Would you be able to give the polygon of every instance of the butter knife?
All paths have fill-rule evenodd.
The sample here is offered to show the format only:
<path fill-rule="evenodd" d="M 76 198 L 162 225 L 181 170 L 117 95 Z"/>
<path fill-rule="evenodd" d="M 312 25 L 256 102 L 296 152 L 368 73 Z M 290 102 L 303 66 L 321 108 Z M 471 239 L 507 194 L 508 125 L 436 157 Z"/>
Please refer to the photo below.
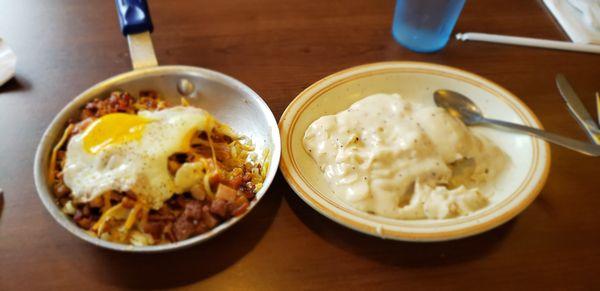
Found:
<path fill-rule="evenodd" d="M 586 132 L 590 140 L 596 144 L 600 144 L 600 129 L 585 107 L 576 93 L 565 77 L 561 74 L 557 74 L 556 79 L 556 83 L 560 93 L 566 103 L 568 108 L 579 124 Z"/>

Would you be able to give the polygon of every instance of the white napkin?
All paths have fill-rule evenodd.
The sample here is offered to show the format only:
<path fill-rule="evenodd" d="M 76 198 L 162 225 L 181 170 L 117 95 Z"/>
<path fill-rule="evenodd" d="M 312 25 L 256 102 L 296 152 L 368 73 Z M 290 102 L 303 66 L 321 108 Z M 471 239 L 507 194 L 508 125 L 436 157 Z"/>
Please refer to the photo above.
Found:
<path fill-rule="evenodd" d="M 584 43 L 589 43 L 600 44 L 600 0 L 545 0 L 543 1 L 573 42 Z"/>
<path fill-rule="evenodd" d="M 2 86 L 5 82 L 9 80 L 14 76 L 15 72 L 17 58 L 15 54 L 5 42 L 0 38 L 0 86 Z"/>

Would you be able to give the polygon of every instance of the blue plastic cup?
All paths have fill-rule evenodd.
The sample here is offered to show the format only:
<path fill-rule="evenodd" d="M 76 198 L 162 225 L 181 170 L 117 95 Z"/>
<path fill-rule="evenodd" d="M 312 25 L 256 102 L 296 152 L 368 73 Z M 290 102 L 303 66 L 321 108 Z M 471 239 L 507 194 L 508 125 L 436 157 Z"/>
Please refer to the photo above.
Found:
<path fill-rule="evenodd" d="M 418 52 L 425 53 L 438 51 L 444 47 L 447 43 L 458 18 L 465 3 L 465 0 L 397 0 L 392 29 L 393 35 L 397 42 L 409 49 Z"/>

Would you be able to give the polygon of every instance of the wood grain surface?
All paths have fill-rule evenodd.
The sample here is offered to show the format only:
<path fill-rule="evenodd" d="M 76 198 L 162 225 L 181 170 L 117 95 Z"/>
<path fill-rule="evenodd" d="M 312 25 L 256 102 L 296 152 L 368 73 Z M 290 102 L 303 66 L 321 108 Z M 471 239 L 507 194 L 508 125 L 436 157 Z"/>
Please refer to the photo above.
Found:
<path fill-rule="evenodd" d="M 475 237 L 443 243 L 404 243 L 377 239 L 351 231 L 323 217 L 300 200 L 279 174 L 265 198 L 245 220 L 212 241 L 183 251 L 154 255 L 131 255 L 99 249 L 67 233 L 48 214 L 37 197 L 32 176 L 34 151 L 48 122 L 74 96 L 103 79 L 131 69 L 126 41 L 120 34 L 113 1 L 49 0 L 6 0 L 0 2 L 0 34 L 16 52 L 19 58 L 16 78 L 0 88 L 0 188 L 4 189 L 4 209 L 0 210 L 0 290 L 60 289 L 187 288 L 222 290 L 369 289 L 591 289 L 600 287 L 600 160 L 552 146 L 552 169 L 546 186 L 537 200 L 515 219 L 502 226 Z M 405 49 L 393 41 L 390 31 L 394 0 L 311 1 L 301 0 L 238 0 L 216 1 L 184 0 L 149 0 L 155 27 L 153 39 L 160 64 L 184 64 L 209 68 L 229 74 L 248 84 L 266 100 L 277 119 L 296 94 L 312 83 L 338 70 L 365 63 L 392 60 L 424 61 L 459 67 L 489 78 L 516 94 L 535 111 L 547 129 L 579 139 L 586 137 L 569 114 L 554 84 L 555 73 L 565 73 L 590 110 L 594 107 L 593 93 L 600 90 L 600 56 L 484 43 L 451 41 L 441 53 L 417 54 Z M 457 25 L 456 31 L 474 31 L 555 39 L 567 38 L 539 0 L 469 0 Z"/>

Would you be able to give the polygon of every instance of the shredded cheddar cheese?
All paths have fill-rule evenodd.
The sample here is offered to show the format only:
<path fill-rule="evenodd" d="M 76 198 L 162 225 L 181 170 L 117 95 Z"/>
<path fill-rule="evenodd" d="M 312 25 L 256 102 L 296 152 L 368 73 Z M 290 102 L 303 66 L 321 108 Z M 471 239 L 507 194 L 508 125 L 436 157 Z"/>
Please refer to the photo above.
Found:
<path fill-rule="evenodd" d="M 214 194 L 210 186 L 209 179 L 210 178 L 208 174 L 205 174 L 203 180 L 203 185 L 207 195 L 212 199 L 213 197 L 214 199 Z"/>
<path fill-rule="evenodd" d="M 103 194 L 104 204 L 102 208 L 102 213 L 105 213 L 112 206 L 110 200 L 111 192 L 113 191 L 109 191 Z"/>
<path fill-rule="evenodd" d="M 58 143 L 55 146 L 52 151 L 50 159 L 50 163 L 48 175 L 49 175 L 49 180 L 52 184 L 54 183 L 55 175 L 57 153 L 64 144 L 72 132 L 74 128 L 74 124 L 70 124 L 66 129 Z"/>
<path fill-rule="evenodd" d="M 189 102 L 185 97 L 181 97 L 180 102 L 181 100 L 181 105 L 186 107 L 190 106 Z"/>
<path fill-rule="evenodd" d="M 148 220 L 148 216 L 150 209 L 149 207 L 145 206 L 142 209 L 142 215 L 140 223 L 142 226 L 146 225 L 146 224 Z"/>
<path fill-rule="evenodd" d="M 144 206 L 140 203 L 136 203 L 136 204 L 133 209 L 129 212 L 129 214 L 125 223 L 122 227 L 122 231 L 127 232 L 132 227 L 136 220 L 139 212 L 142 208 Z"/>
<path fill-rule="evenodd" d="M 115 214 L 123 208 L 122 203 L 120 203 L 112 207 L 102 214 L 102 215 L 98 221 L 92 226 L 92 230 L 97 231 L 98 235 L 102 233 L 104 230 L 105 225 L 109 220 L 115 216 Z"/>

